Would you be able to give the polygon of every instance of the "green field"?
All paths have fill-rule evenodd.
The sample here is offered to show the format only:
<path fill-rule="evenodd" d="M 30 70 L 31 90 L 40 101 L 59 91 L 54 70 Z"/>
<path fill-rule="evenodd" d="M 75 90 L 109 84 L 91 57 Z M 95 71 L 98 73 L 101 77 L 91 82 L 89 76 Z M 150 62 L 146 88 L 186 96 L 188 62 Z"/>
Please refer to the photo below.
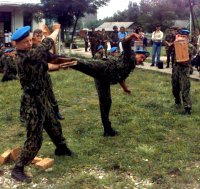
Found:
<path fill-rule="evenodd" d="M 116 137 L 112 137 L 104 138 L 103 135 L 98 104 L 98 99 L 93 79 L 83 74 L 73 70 L 60 71 L 51 73 L 55 94 L 59 103 L 60 109 L 66 120 L 61 121 L 64 135 L 71 150 L 75 153 L 74 157 L 56 157 L 54 154 L 54 146 L 45 132 L 43 144 L 38 156 L 54 158 L 55 162 L 53 168 L 45 171 L 37 168 L 32 165 L 25 169 L 33 175 L 33 182 L 29 184 L 21 184 L 10 179 L 10 170 L 14 165 L 13 161 L 0 167 L 0 188 L 32 188 L 75 189 L 130 189 L 135 188 L 142 189 L 146 188 L 171 189 L 189 189 L 200 188 L 200 142 L 199 138 L 200 134 L 200 87 L 199 82 L 192 81 L 191 94 L 193 105 L 193 111 L 191 116 L 185 116 L 181 115 L 182 109 L 176 109 L 174 106 L 174 100 L 171 91 L 171 76 L 136 68 L 127 80 L 127 83 L 133 94 L 127 96 L 122 90 L 118 84 L 111 87 L 112 99 L 112 106 L 110 117 L 113 127 L 119 131 L 120 135 Z M 0 136 L 0 154 L 8 149 L 23 145 L 26 136 L 25 127 L 19 122 L 19 111 L 21 92 L 20 86 L 18 81 L 12 81 L 0 84 L 0 125 L 1 129 Z"/>

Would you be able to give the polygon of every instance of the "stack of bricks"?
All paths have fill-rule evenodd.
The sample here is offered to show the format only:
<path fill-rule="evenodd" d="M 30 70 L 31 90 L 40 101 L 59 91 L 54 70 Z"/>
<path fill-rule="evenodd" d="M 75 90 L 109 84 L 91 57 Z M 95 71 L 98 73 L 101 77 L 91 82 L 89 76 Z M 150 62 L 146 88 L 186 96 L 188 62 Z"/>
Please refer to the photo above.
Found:
<path fill-rule="evenodd" d="M 4 153 L 0 155 L 0 164 L 5 164 L 9 162 L 11 160 L 16 161 L 16 160 L 19 155 L 21 151 L 21 149 L 19 148 L 13 148 L 15 149 L 5 151 Z M 37 167 L 43 169 L 47 169 L 53 166 L 54 162 L 54 159 L 49 158 L 45 158 L 35 157 L 33 161 L 32 160 L 32 164 L 33 164 Z"/>

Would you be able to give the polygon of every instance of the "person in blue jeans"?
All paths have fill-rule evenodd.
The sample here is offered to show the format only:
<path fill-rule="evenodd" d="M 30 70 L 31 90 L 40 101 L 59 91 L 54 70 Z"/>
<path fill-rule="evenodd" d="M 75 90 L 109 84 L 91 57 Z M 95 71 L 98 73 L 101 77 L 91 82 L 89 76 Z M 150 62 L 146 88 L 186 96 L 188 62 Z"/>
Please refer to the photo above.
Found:
<path fill-rule="evenodd" d="M 163 33 L 160 29 L 160 25 L 156 25 L 156 29 L 152 34 L 152 43 L 153 41 L 152 50 L 152 62 L 151 66 L 154 66 L 155 64 L 155 62 L 160 62 L 160 56 L 162 44 L 163 37 Z"/>

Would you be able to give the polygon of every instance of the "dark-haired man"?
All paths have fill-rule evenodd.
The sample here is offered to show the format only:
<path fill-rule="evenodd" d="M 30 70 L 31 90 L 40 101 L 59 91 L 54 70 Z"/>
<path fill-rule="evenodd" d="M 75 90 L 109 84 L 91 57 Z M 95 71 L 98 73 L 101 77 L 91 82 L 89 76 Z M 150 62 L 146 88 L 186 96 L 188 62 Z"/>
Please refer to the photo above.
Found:
<path fill-rule="evenodd" d="M 15 166 L 11 173 L 12 178 L 24 182 L 31 182 L 31 178 L 25 174 L 24 167 L 30 164 L 37 154 L 42 145 L 43 135 L 43 129 L 45 129 L 47 133 L 56 147 L 55 151 L 55 155 L 62 156 L 69 156 L 73 154 L 67 146 L 64 138 L 62 132 L 62 128 L 60 122 L 56 118 L 52 107 L 47 96 L 47 92 L 45 88 L 47 84 L 46 79 L 48 72 L 48 65 L 47 61 L 48 55 L 49 50 L 53 47 L 54 42 L 56 39 L 60 29 L 60 24 L 54 24 L 53 29 L 53 33 L 42 41 L 42 43 L 33 49 L 32 46 L 32 37 L 30 33 L 30 27 L 26 26 L 18 29 L 12 36 L 12 40 L 16 42 L 16 54 L 15 58 L 18 69 L 18 74 L 24 98 L 23 98 L 25 106 L 24 112 L 25 116 L 25 120 L 27 132 L 27 137 L 23 147 L 19 156 L 16 161 Z"/>
<path fill-rule="evenodd" d="M 172 70 L 172 92 L 174 96 L 175 100 L 175 105 L 179 107 L 181 104 L 181 98 L 183 103 L 184 109 L 183 114 L 189 115 L 191 114 L 192 104 L 190 96 L 190 86 L 191 86 L 189 77 L 190 73 L 190 63 L 192 56 L 196 54 L 198 52 L 197 51 L 193 45 L 188 42 L 189 38 L 188 38 L 190 31 L 186 29 L 180 29 L 178 34 L 177 35 L 175 43 L 175 48 L 176 60 L 175 65 Z M 189 56 L 184 59 L 186 60 L 181 60 L 182 56 L 179 59 L 178 54 L 179 52 L 183 52 Z M 182 45 L 182 49 L 178 49 L 176 43 L 177 42 L 183 42 L 187 45 L 186 46 Z M 186 51 L 188 52 L 184 52 L 184 49 L 188 50 Z"/>
<path fill-rule="evenodd" d="M 111 106 L 112 100 L 111 101 L 110 85 L 113 84 L 122 83 L 129 75 L 134 69 L 136 64 L 139 64 L 145 60 L 149 55 L 148 51 L 141 50 L 134 53 L 131 47 L 131 43 L 132 39 L 139 39 L 141 36 L 135 33 L 133 33 L 126 37 L 123 41 L 123 56 L 118 59 L 109 59 L 103 62 L 100 60 L 77 59 L 77 64 L 70 68 L 77 70 L 90 76 L 94 78 L 97 91 L 99 99 L 99 103 L 101 115 L 101 118 L 104 130 L 104 137 L 110 136 L 114 136 L 119 133 L 113 129 L 109 118 L 109 114 Z"/>

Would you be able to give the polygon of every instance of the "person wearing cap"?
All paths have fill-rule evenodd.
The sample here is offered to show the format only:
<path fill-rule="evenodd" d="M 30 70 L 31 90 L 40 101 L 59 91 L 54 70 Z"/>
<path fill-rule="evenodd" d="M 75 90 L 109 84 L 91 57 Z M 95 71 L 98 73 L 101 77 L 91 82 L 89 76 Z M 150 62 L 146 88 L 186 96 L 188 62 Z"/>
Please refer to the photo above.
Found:
<path fill-rule="evenodd" d="M 112 47 L 109 52 L 109 54 L 110 56 L 108 57 L 119 57 L 119 53 L 120 54 L 117 47 Z"/>
<path fill-rule="evenodd" d="M 175 99 L 175 105 L 178 107 L 180 107 L 182 103 L 181 102 L 181 96 L 182 98 L 184 109 L 183 114 L 189 115 L 191 114 L 192 104 L 190 96 L 190 86 L 191 86 L 189 77 L 190 73 L 190 62 L 192 58 L 192 56 L 196 54 L 197 52 L 195 48 L 192 44 L 189 43 L 189 39 L 188 37 L 190 32 L 186 29 L 180 29 L 178 33 L 178 35 L 175 42 L 180 41 L 186 41 L 188 44 L 188 51 L 189 56 L 187 61 L 183 61 L 179 60 L 175 55 L 176 58 L 175 65 L 172 70 L 172 92 Z M 175 51 L 176 53 L 177 48 L 175 44 Z M 183 47 L 184 49 L 186 48 L 184 47 Z"/>
<path fill-rule="evenodd" d="M 101 32 L 101 33 L 98 38 L 99 38 L 99 44 L 103 46 L 105 54 L 105 57 L 107 57 L 107 53 L 108 45 L 107 44 L 109 40 L 109 37 L 106 32 L 104 28 L 103 28 Z"/>
<path fill-rule="evenodd" d="M 166 61 L 167 65 L 166 68 L 169 68 L 170 62 L 171 60 L 172 66 L 173 68 L 174 64 L 175 56 L 174 58 L 175 53 L 174 46 L 175 36 L 171 27 L 170 29 L 169 27 L 167 35 L 165 37 L 165 47 L 167 58 L 167 63 Z"/>
<path fill-rule="evenodd" d="M 12 80 L 16 80 L 17 78 L 17 69 L 16 64 L 14 59 L 15 53 L 15 49 L 13 48 L 9 48 L 11 49 L 5 49 L 4 53 L 1 58 L 1 63 L 2 61 L 4 66 L 3 69 L 3 74 L 2 79 L 1 81 L 3 82 Z"/>
<path fill-rule="evenodd" d="M 118 47 L 119 49 L 119 40 L 118 31 L 118 27 L 117 26 L 113 26 L 113 30 L 110 35 L 110 44 L 111 48 L 114 47 Z"/>
<path fill-rule="evenodd" d="M 53 87 L 51 79 L 50 74 L 47 73 L 46 76 L 47 76 L 46 81 L 47 84 L 46 88 L 49 100 L 52 106 L 57 119 L 61 120 L 65 119 L 64 118 L 61 114 L 59 110 L 58 103 L 55 96 L 53 91 Z M 33 35 L 32 42 L 33 43 L 32 47 L 35 48 L 41 43 L 44 37 L 43 32 L 41 29 L 37 29 L 33 31 Z M 21 104 L 20 111 L 20 119 L 23 123 L 24 121 L 24 108 L 26 108 L 27 107 L 23 104 Z M 49 52 L 51 54 L 48 56 L 52 57 L 53 55 L 53 54 Z M 23 95 L 22 98 L 23 100 Z"/>
<path fill-rule="evenodd" d="M 18 74 L 24 98 L 24 102 L 23 102 L 26 106 L 24 114 L 25 114 L 25 120 L 27 132 L 27 137 L 23 147 L 20 154 L 17 159 L 11 173 L 11 177 L 18 181 L 25 182 L 31 182 L 31 178 L 25 174 L 24 167 L 30 164 L 37 154 L 42 145 L 43 135 L 43 128 L 49 136 L 56 147 L 55 151 L 55 155 L 60 156 L 71 156 L 72 154 L 71 150 L 67 147 L 65 139 L 62 133 L 62 127 L 60 123 L 56 118 L 52 107 L 47 96 L 47 92 L 45 89 L 47 84 L 45 79 L 48 71 L 48 67 L 47 58 L 49 50 L 52 48 L 59 32 L 60 28 L 60 24 L 53 24 L 53 33 L 42 41 L 42 43 L 33 49 L 32 46 L 32 37 L 30 33 L 30 26 L 20 27 L 12 36 L 12 40 L 16 42 L 16 55 L 15 57 L 18 70 Z"/>
<path fill-rule="evenodd" d="M 150 54 L 146 51 L 141 51 L 136 53 L 136 54 L 132 51 L 131 47 L 131 43 L 132 39 L 137 39 L 141 36 L 135 33 L 132 33 L 123 40 L 123 56 L 116 60 L 114 59 L 109 59 L 103 62 L 99 60 L 77 59 L 77 64 L 71 67 L 72 69 L 77 70 L 90 76 L 94 78 L 97 91 L 99 99 L 99 103 L 102 123 L 103 124 L 104 134 L 105 137 L 114 136 L 118 134 L 118 132 L 112 128 L 109 116 L 112 100 L 111 101 L 110 85 L 119 83 L 125 80 L 134 69 L 136 64 L 143 62 Z"/>
<path fill-rule="evenodd" d="M 99 45 L 97 48 L 97 50 L 94 56 L 94 59 L 102 59 L 104 57 L 105 53 L 105 51 L 103 45 Z"/>
<path fill-rule="evenodd" d="M 98 36 L 97 32 L 96 32 L 94 27 L 91 28 L 91 30 L 93 31 L 89 32 L 88 36 L 89 34 L 90 48 L 92 54 L 92 56 L 93 58 L 95 54 L 98 46 Z"/>
<path fill-rule="evenodd" d="M 154 66 L 156 62 L 158 62 L 156 63 L 160 62 L 160 56 L 162 44 L 163 36 L 163 32 L 160 30 L 161 28 L 159 24 L 156 25 L 156 29 L 152 34 L 152 43 L 153 41 L 152 50 L 152 62 L 151 66 Z"/>

